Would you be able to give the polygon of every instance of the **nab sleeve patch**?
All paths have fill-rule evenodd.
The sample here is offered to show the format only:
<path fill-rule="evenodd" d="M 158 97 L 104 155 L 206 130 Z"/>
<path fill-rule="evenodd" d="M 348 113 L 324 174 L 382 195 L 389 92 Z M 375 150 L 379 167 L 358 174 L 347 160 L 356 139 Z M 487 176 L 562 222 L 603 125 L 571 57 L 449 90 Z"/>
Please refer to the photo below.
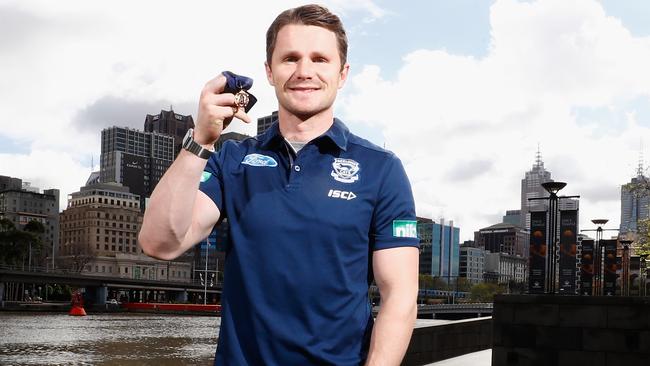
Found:
<path fill-rule="evenodd" d="M 393 228 L 392 232 L 394 237 L 413 238 L 417 238 L 417 221 L 413 220 L 393 220 Z"/>
<path fill-rule="evenodd" d="M 201 176 L 200 182 L 203 183 L 207 181 L 211 176 L 212 174 L 209 172 L 204 171 Z"/>

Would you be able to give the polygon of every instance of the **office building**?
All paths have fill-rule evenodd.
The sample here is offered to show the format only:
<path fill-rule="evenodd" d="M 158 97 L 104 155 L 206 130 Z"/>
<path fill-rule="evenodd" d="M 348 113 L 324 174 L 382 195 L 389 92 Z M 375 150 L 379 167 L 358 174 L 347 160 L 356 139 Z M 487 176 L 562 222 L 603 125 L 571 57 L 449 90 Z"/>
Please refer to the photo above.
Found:
<path fill-rule="evenodd" d="M 521 226 L 521 210 L 507 210 L 505 215 L 503 216 L 502 221 L 504 223 L 510 224 L 518 226 Z"/>
<path fill-rule="evenodd" d="M 538 149 L 535 163 L 530 171 L 526 172 L 524 178 L 521 182 L 521 198 L 520 221 L 519 226 L 530 232 L 530 212 L 537 211 L 548 211 L 548 200 L 528 200 L 531 198 L 540 198 L 549 197 L 549 193 L 543 188 L 541 184 L 554 181 L 551 177 L 551 172 L 546 170 L 543 163 L 540 151 Z M 558 210 L 579 210 L 579 201 L 576 199 L 563 199 L 558 201 Z M 517 215 L 513 211 L 509 216 L 507 212 L 503 222 L 513 224 L 513 218 Z"/>
<path fill-rule="evenodd" d="M 32 187 L 28 182 L 24 182 L 19 178 L 0 176 L 0 218 L 7 219 L 13 223 L 17 229 L 23 229 L 26 224 L 31 221 L 37 221 L 43 224 L 45 230 L 41 237 L 44 251 L 32 260 L 33 265 L 40 266 L 48 266 L 52 263 L 45 259 L 56 257 L 57 244 L 59 240 L 59 203 L 60 191 L 56 189 L 47 189 L 40 193 L 38 188 Z"/>
<path fill-rule="evenodd" d="M 130 193 L 140 196 L 141 209 L 144 209 L 145 198 L 150 196 L 153 190 L 173 161 L 174 157 L 174 137 L 155 132 L 144 132 L 129 128 L 111 127 L 102 130 L 101 151 L 100 182 L 105 183 L 113 182 L 121 184 L 129 188 Z"/>
<path fill-rule="evenodd" d="M 445 219 L 440 219 L 438 223 L 434 222 L 429 219 L 418 218 L 418 234 L 421 240 L 420 247 L 419 269 L 421 274 L 426 274 L 431 276 L 451 279 L 458 276 L 459 272 L 459 243 L 460 229 L 454 226 L 453 221 L 445 222 Z"/>
<path fill-rule="evenodd" d="M 547 208 L 547 201 L 543 200 L 537 200 L 529 201 L 529 198 L 549 197 L 549 193 L 540 185 L 543 183 L 552 181 L 550 172 L 545 169 L 543 161 L 542 160 L 541 153 L 538 149 L 535 163 L 530 171 L 526 172 L 524 178 L 521 182 L 521 198 L 520 221 L 519 226 L 527 230 L 530 230 L 530 211 L 545 211 Z"/>
<path fill-rule="evenodd" d="M 474 240 L 477 246 L 493 253 L 498 252 L 528 257 L 529 241 L 529 233 L 524 229 L 516 225 L 504 223 L 500 223 L 481 229 L 474 233 Z"/>
<path fill-rule="evenodd" d="M 636 173 L 636 177 L 632 178 L 630 182 L 621 186 L 621 217 L 619 233 L 622 235 L 638 232 L 638 221 L 650 218 L 650 195 L 647 190 L 642 189 L 641 187 L 647 187 L 650 180 L 644 173 L 642 160 L 640 162 Z"/>
<path fill-rule="evenodd" d="M 459 255 L 459 276 L 467 279 L 467 281 L 473 285 L 483 282 L 485 259 L 485 249 L 475 247 L 471 244 L 465 243 L 460 246 Z"/>
<path fill-rule="evenodd" d="M 520 283 L 525 283 L 527 280 L 527 267 L 528 259 L 517 255 L 512 255 L 505 253 L 485 253 L 485 273 L 484 278 L 486 282 L 499 283 L 497 284 Z"/>
<path fill-rule="evenodd" d="M 68 199 L 68 206 L 61 214 L 61 235 L 57 260 L 57 265 L 72 271 L 95 276 L 115 277 L 186 282 L 191 282 L 191 264 L 156 260 L 145 255 L 139 245 L 137 238 L 142 222 L 143 215 L 140 209 L 140 196 L 129 192 L 128 188 L 116 183 L 101 183 L 82 187 L 80 191 L 72 193 Z"/>
<path fill-rule="evenodd" d="M 265 132 L 273 123 L 275 121 L 278 119 L 278 112 L 274 110 L 271 115 L 265 116 L 257 119 L 257 135 L 259 135 Z"/>
<path fill-rule="evenodd" d="M 193 119 L 191 115 L 182 115 L 175 112 L 171 106 L 169 111 L 161 110 L 159 114 L 152 115 L 148 114 L 146 115 L 144 125 L 144 132 L 158 133 L 168 135 L 174 138 L 173 147 L 174 145 L 174 159 L 180 151 L 182 145 L 182 141 L 188 129 L 194 127 Z"/>

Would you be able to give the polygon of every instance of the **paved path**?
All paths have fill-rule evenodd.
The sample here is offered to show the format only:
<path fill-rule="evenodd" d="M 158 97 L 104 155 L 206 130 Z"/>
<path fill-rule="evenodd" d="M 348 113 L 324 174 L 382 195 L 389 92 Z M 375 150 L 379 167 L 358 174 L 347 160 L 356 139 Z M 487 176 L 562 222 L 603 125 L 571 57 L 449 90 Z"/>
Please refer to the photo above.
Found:
<path fill-rule="evenodd" d="M 491 359 L 492 349 L 471 353 L 437 362 L 430 364 L 426 366 L 469 366 L 467 365 L 476 366 L 491 366 Z"/>

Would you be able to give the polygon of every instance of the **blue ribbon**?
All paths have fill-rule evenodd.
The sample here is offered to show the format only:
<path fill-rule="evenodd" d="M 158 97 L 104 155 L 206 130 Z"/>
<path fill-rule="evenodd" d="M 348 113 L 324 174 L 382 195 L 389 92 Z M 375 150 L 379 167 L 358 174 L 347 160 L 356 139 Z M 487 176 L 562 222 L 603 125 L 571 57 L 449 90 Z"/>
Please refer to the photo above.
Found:
<path fill-rule="evenodd" d="M 251 88 L 253 84 L 253 79 L 243 76 L 235 74 L 229 71 L 225 71 L 221 73 L 226 77 L 226 85 L 223 92 L 236 94 L 242 90 L 247 90 Z M 249 93 L 249 101 L 248 105 L 244 108 L 246 113 L 250 110 L 257 101 L 256 97 Z"/>
<path fill-rule="evenodd" d="M 235 74 L 229 71 L 224 71 L 222 74 L 226 77 L 227 83 L 224 91 L 234 93 L 236 93 L 241 90 L 247 90 L 251 88 L 253 84 L 253 79 L 243 76 Z"/>

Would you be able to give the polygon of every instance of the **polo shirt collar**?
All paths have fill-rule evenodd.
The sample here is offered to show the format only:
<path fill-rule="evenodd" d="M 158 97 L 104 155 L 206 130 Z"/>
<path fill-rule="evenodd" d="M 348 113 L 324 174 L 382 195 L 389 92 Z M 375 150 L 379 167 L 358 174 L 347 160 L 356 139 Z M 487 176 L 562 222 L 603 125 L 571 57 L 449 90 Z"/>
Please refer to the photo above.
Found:
<path fill-rule="evenodd" d="M 347 149 L 347 145 L 349 133 L 349 130 L 345 124 L 337 118 L 334 118 L 332 126 L 323 134 L 317 137 L 313 141 L 315 142 L 328 139 L 335 143 L 337 147 L 344 151 Z M 279 122 L 276 120 L 260 137 L 261 146 L 266 148 L 271 146 L 276 143 L 283 140 L 279 127 Z"/>

